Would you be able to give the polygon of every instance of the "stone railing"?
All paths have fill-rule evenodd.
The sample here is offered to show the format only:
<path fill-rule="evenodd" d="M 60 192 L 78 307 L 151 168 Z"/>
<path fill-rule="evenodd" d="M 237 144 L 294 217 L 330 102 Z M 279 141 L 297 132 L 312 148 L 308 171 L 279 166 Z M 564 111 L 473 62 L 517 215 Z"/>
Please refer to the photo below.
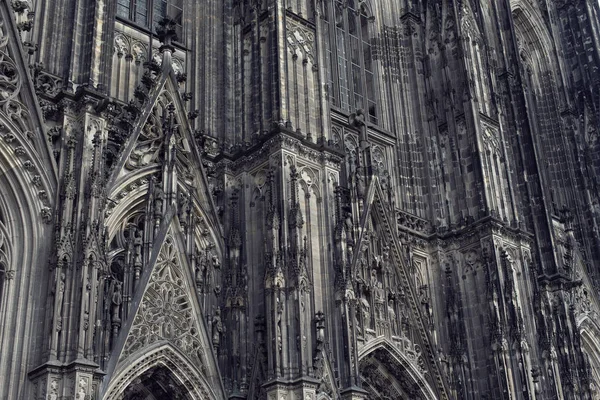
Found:
<path fill-rule="evenodd" d="M 424 235 L 429 235 L 431 232 L 431 227 L 430 222 L 426 220 L 409 213 L 400 210 L 396 210 L 396 218 L 399 230 L 403 230 L 408 229 L 420 233 Z"/>

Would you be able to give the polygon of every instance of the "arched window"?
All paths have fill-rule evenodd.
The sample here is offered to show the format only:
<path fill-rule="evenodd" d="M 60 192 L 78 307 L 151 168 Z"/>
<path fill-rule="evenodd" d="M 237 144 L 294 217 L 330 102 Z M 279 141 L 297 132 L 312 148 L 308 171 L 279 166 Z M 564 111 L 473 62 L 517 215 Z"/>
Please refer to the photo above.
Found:
<path fill-rule="evenodd" d="M 357 0 L 335 0 L 331 2 L 323 2 L 323 11 L 326 48 L 326 56 L 328 63 L 328 76 L 329 96 L 331 104 L 346 112 L 352 112 L 358 109 L 366 110 L 370 123 L 378 124 L 377 101 L 377 95 L 371 46 L 369 32 L 370 17 L 364 3 Z"/>
<path fill-rule="evenodd" d="M 180 40 L 182 39 L 182 28 L 183 0 L 117 0 L 117 15 L 123 18 L 134 22 L 141 27 L 147 28 L 154 32 L 158 24 L 163 18 L 167 16 L 175 20 L 177 24 L 177 33 Z"/>
<path fill-rule="evenodd" d="M 542 172 L 550 182 L 550 197 L 555 212 L 563 205 L 571 206 L 573 198 L 568 194 L 572 184 L 568 169 L 570 162 L 569 152 L 564 150 L 569 148 L 561 128 L 560 103 L 559 89 L 557 84 L 558 74 L 555 68 L 556 64 L 552 58 L 552 49 L 550 36 L 543 23 L 543 18 L 534 11 L 525 9 L 520 6 L 513 10 L 514 25 L 521 61 L 524 65 L 521 69 L 521 79 L 526 89 L 525 96 L 537 138 L 537 144 L 543 155 L 540 159 L 545 165 Z"/>

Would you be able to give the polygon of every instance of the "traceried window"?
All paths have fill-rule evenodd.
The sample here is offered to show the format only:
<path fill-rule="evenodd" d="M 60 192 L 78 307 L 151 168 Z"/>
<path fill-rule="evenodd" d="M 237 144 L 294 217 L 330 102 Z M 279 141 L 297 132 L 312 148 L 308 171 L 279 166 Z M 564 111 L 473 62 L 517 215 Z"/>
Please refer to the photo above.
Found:
<path fill-rule="evenodd" d="M 182 40 L 182 27 L 183 5 L 183 0 L 117 0 L 117 15 L 123 18 L 134 22 L 140 26 L 149 29 L 154 32 L 160 21 L 167 16 L 175 20 L 177 24 L 177 34 L 180 40 Z"/>
<path fill-rule="evenodd" d="M 347 112 L 352 112 L 361 108 L 369 117 L 371 123 L 378 124 L 376 85 L 369 32 L 370 19 L 364 2 L 357 0 L 334 0 L 333 2 L 323 1 L 324 26 L 326 41 L 326 57 L 328 64 L 328 78 L 329 96 L 331 104 Z"/>

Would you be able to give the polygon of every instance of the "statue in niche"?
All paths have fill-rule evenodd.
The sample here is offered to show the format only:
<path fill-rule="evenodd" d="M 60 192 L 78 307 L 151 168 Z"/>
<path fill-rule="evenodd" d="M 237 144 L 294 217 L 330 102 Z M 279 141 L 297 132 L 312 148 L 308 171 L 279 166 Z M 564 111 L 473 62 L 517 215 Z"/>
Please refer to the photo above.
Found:
<path fill-rule="evenodd" d="M 365 178 L 362 172 L 362 168 L 357 168 L 356 171 L 355 176 L 356 182 L 357 194 L 360 199 L 363 199 L 365 195 L 366 189 L 366 185 Z"/>
<path fill-rule="evenodd" d="M 218 350 L 220 343 L 221 336 L 224 332 L 224 327 L 222 323 L 220 306 L 216 308 L 212 321 L 212 344 L 216 351 Z"/>
<path fill-rule="evenodd" d="M 398 290 L 397 294 L 398 302 L 398 307 L 399 315 L 396 316 L 399 320 L 401 328 L 400 334 L 405 335 L 407 334 L 410 326 L 410 321 L 407 308 L 406 300 L 406 296 L 404 290 L 401 285 L 398 285 Z"/>
<path fill-rule="evenodd" d="M 363 324 L 365 328 L 370 328 L 371 324 L 370 323 L 370 305 L 367 299 L 363 297 L 361 297 L 361 308 L 363 320 Z"/>
<path fill-rule="evenodd" d="M 386 169 L 381 175 L 381 184 L 382 190 L 388 203 L 391 204 L 393 203 L 393 189 L 391 180 L 392 180 L 390 175 L 388 171 Z"/>
<path fill-rule="evenodd" d="M 134 246 L 134 265 L 139 266 L 143 265 L 142 264 L 142 255 L 141 257 L 143 241 L 141 229 L 136 229 L 134 236 L 133 242 Z"/>
<path fill-rule="evenodd" d="M 164 198 L 164 192 L 160 186 L 161 185 L 157 182 L 154 187 L 154 211 L 155 215 L 161 215 L 162 213 L 162 209 Z"/>
<path fill-rule="evenodd" d="M 83 301 L 84 319 L 84 330 L 87 330 L 89 326 L 90 300 L 92 286 L 91 283 L 89 276 L 86 280 L 85 293 L 83 297 Z"/>
<path fill-rule="evenodd" d="M 394 296 L 390 296 L 389 300 L 388 301 L 388 315 L 391 329 L 391 333 L 394 337 L 398 335 L 398 323 L 396 314 L 395 309 L 395 305 Z"/>
<path fill-rule="evenodd" d="M 359 292 L 361 293 L 360 302 L 360 306 L 363 324 L 364 329 L 371 327 L 371 322 L 370 317 L 371 313 L 370 304 L 368 296 L 370 289 L 368 285 L 360 278 L 359 287 Z"/>
<path fill-rule="evenodd" d="M 383 303 L 384 301 L 384 293 L 383 286 L 381 282 L 378 277 L 377 270 L 374 268 L 372 268 L 371 273 L 371 282 L 370 282 L 372 290 L 375 296 L 375 302 L 378 303 Z"/>
<path fill-rule="evenodd" d="M 197 257 L 197 263 L 196 274 L 195 278 L 197 287 L 204 290 L 203 286 L 205 282 L 208 278 L 208 270 L 207 265 L 208 263 L 206 253 L 202 252 L 198 252 Z"/>
<path fill-rule="evenodd" d="M 57 285 L 56 291 L 57 299 L 57 308 L 56 312 L 57 320 L 57 331 L 62 331 L 62 314 L 64 299 L 65 285 L 66 275 L 62 272 L 60 272 L 59 279 Z"/>
<path fill-rule="evenodd" d="M 383 250 L 381 265 L 381 270 L 387 273 L 391 273 L 392 266 L 390 260 L 389 246 L 385 246 Z"/>
<path fill-rule="evenodd" d="M 112 307 L 111 316 L 113 322 L 120 322 L 120 310 L 123 299 L 122 287 L 122 283 L 116 279 L 112 281 L 111 294 L 111 301 Z"/>
<path fill-rule="evenodd" d="M 277 347 L 278 351 L 282 352 L 282 339 L 281 320 L 281 316 L 279 313 L 277 323 Z"/>
<path fill-rule="evenodd" d="M 346 232 L 346 236 L 348 240 L 352 239 L 353 230 L 354 224 L 353 225 L 352 215 L 351 211 L 346 210 L 344 214 L 345 214 L 344 221 L 344 228 Z"/>
<path fill-rule="evenodd" d="M 180 218 L 185 218 L 187 215 L 189 211 L 189 201 L 188 196 L 184 193 L 180 193 L 179 196 L 179 202 Z"/>
<path fill-rule="evenodd" d="M 199 288 L 202 286 L 203 282 L 203 273 L 201 265 L 197 267 L 195 271 L 195 282 L 197 287 Z"/>

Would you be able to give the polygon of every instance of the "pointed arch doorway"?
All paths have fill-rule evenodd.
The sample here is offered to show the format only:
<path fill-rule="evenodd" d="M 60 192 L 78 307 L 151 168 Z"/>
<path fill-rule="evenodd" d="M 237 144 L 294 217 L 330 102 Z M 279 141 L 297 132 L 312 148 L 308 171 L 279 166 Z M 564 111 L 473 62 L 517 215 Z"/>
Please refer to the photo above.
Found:
<path fill-rule="evenodd" d="M 217 371 L 212 366 L 199 365 L 190 359 L 171 344 L 165 341 L 161 341 L 150 346 L 141 349 L 122 361 L 112 378 L 107 383 L 107 388 L 100 397 L 105 400 L 216 400 L 225 398 L 224 390 Z"/>
<path fill-rule="evenodd" d="M 369 394 L 368 398 L 374 400 L 398 400 L 402 399 L 421 400 L 433 400 L 438 398 L 426 378 L 409 358 L 403 354 L 391 343 L 384 339 L 379 339 L 368 345 L 359 354 L 359 373 L 362 386 Z"/>
<path fill-rule="evenodd" d="M 122 400 L 191 400 L 194 398 L 185 387 L 173 374 L 169 369 L 164 366 L 156 366 L 146 371 L 131 382 L 126 388 L 122 396 Z"/>

